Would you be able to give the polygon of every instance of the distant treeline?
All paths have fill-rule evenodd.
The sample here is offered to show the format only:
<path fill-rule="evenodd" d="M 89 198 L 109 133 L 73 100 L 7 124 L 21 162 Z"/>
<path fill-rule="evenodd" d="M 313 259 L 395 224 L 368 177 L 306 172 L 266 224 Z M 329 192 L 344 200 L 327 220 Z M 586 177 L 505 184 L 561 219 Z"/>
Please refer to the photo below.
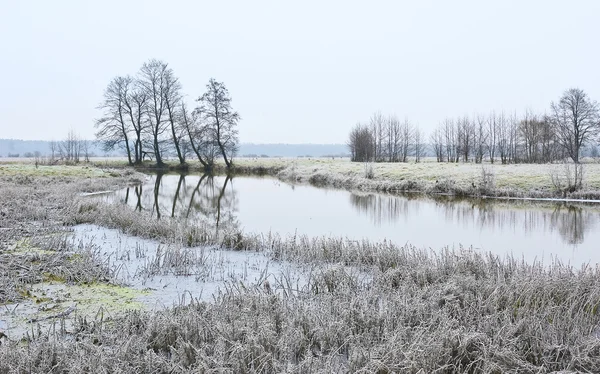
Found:
<path fill-rule="evenodd" d="M 51 157 L 53 144 L 56 145 L 59 141 L 28 140 L 10 139 L 0 139 L 0 157 Z M 85 141 L 88 145 L 88 150 L 90 157 L 104 156 L 105 157 L 121 156 L 120 152 L 107 152 L 103 150 L 101 145 L 94 141 Z"/>
<path fill-rule="evenodd" d="M 357 124 L 350 132 L 348 144 L 352 160 L 359 162 L 406 162 L 410 159 L 418 162 L 424 154 L 433 154 L 439 162 L 471 162 L 480 163 L 484 161 L 507 163 L 545 163 L 570 158 L 577 164 L 582 156 L 598 157 L 598 144 L 600 132 L 600 105 L 589 98 L 582 89 L 573 88 L 565 91 L 557 102 L 552 102 L 547 113 L 538 114 L 528 110 L 521 116 L 515 113 L 497 112 L 452 118 L 447 118 L 439 124 L 426 140 L 418 126 L 406 119 L 401 121 L 395 116 L 385 116 L 380 113 L 374 114 L 368 122 Z"/>
<path fill-rule="evenodd" d="M 239 145 L 239 155 L 243 157 L 318 157 L 333 156 L 338 157 L 349 156 L 347 145 L 343 144 L 263 144 L 243 143 Z M 4 139 L 0 139 L 0 157 L 22 157 L 51 156 L 51 142 L 39 140 L 32 141 L 28 140 Z M 90 144 L 90 157 L 122 157 L 126 155 L 120 150 L 106 152 L 100 142 L 92 141 L 88 141 Z M 166 153 L 167 158 L 173 158 L 177 155 Z"/>

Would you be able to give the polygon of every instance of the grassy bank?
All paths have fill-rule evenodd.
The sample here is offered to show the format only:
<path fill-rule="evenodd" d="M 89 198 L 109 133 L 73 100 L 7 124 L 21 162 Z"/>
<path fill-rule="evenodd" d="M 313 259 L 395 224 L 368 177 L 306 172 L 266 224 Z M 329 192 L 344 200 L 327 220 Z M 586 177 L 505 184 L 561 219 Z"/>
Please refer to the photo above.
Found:
<path fill-rule="evenodd" d="M 346 159 L 315 159 L 301 158 L 297 159 L 238 159 L 235 166 L 246 172 L 255 170 L 272 174 L 285 181 L 310 183 L 316 185 L 364 191 L 403 192 L 409 191 L 431 194 L 449 194 L 463 196 L 522 197 L 541 198 L 599 199 L 600 195 L 600 164 L 595 163 L 585 164 L 583 186 L 579 191 L 566 194 L 558 190 L 552 181 L 552 175 L 563 177 L 565 173 L 565 165 L 555 164 L 513 164 L 509 165 L 493 164 L 480 165 L 469 163 L 450 164 L 427 161 L 419 163 L 377 163 L 367 166 L 362 163 L 353 163 Z M 365 168 L 372 168 L 372 175 L 367 179 Z"/>
<path fill-rule="evenodd" d="M 583 185 L 576 191 L 570 192 L 560 188 L 553 183 L 552 177 L 566 179 L 565 165 L 559 164 L 509 164 L 438 163 L 428 159 L 420 163 L 376 163 L 369 165 L 351 162 L 343 158 L 237 158 L 234 164 L 233 174 L 275 176 L 284 181 L 296 183 L 308 183 L 319 186 L 325 186 L 353 190 L 389 192 L 417 192 L 429 194 L 447 194 L 461 196 L 479 196 L 529 198 L 550 198 L 600 200 L 600 163 L 584 163 Z M 201 172 L 203 167 L 198 163 L 191 160 L 187 170 L 191 172 Z M 217 163 L 214 171 L 219 174 L 228 172 L 223 164 Z M 140 170 L 156 171 L 151 164 L 145 164 Z M 118 163 L 98 162 L 98 166 L 118 166 Z M 177 163 L 168 164 L 164 170 L 176 170 Z"/>
<path fill-rule="evenodd" d="M 65 316 L 57 320 L 71 319 L 72 326 L 60 334 L 47 330 L 32 334 L 26 342 L 1 337 L 0 372 L 245 372 L 480 373 L 600 372 L 600 268 L 593 266 L 576 270 L 560 264 L 530 264 L 511 258 L 501 258 L 464 249 L 433 252 L 408 246 L 336 238 L 280 237 L 276 235 L 250 235 L 234 229 L 218 233 L 208 223 L 154 218 L 143 212 L 135 212 L 124 206 L 109 206 L 80 196 L 81 192 L 103 191 L 138 180 L 139 174 L 125 169 L 108 171 L 108 176 L 0 175 L 0 268 L 9 275 L 2 278 L 0 305 L 29 297 L 21 291 L 50 277 L 76 285 L 111 282 L 111 269 L 98 262 L 93 251 L 87 256 L 74 256 L 59 238 L 64 226 L 86 222 L 119 229 L 131 235 L 152 238 L 176 248 L 213 244 L 232 249 L 262 251 L 272 258 L 310 266 L 306 284 L 299 288 L 282 278 L 277 284 L 249 286 L 235 281 L 212 302 L 197 302 L 157 312 L 135 310 L 113 313 L 109 321 L 98 314 L 84 318 Z M 22 249 L 25 242 L 36 251 Z"/>

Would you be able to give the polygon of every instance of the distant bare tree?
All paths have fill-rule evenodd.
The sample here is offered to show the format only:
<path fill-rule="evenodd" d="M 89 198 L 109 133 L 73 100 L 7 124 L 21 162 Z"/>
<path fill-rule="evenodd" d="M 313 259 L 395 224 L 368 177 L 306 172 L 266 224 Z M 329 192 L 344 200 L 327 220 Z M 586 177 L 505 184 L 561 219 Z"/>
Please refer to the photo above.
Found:
<path fill-rule="evenodd" d="M 498 142 L 498 133 L 499 129 L 497 119 L 495 112 L 492 112 L 489 116 L 487 122 L 487 127 L 486 146 L 488 153 L 489 159 L 492 164 L 495 162 L 496 151 Z"/>
<path fill-rule="evenodd" d="M 572 88 L 565 91 L 559 101 L 551 103 L 552 119 L 557 129 L 558 140 L 569 156 L 575 163 L 579 163 L 580 151 L 581 147 L 598 135 L 600 131 L 600 107 L 598 103 L 589 99 L 584 91 L 578 88 Z"/>
<path fill-rule="evenodd" d="M 460 149 L 460 154 L 464 162 L 468 162 L 473 147 L 474 139 L 474 129 L 473 124 L 467 116 L 458 119 L 457 124 L 457 129 L 458 141 Z"/>
<path fill-rule="evenodd" d="M 374 142 L 373 147 L 373 161 L 378 162 L 384 161 L 385 148 L 384 146 L 385 122 L 385 118 L 381 112 L 376 112 L 371 116 L 369 124 L 373 142 Z"/>
<path fill-rule="evenodd" d="M 63 160 L 72 162 L 79 163 L 82 150 L 82 142 L 78 135 L 76 134 L 74 130 L 70 130 L 67 135 L 67 136 L 63 141 L 59 143 L 59 155 Z"/>
<path fill-rule="evenodd" d="M 515 111 L 509 118 L 508 124 L 509 138 L 509 155 L 508 161 L 509 163 L 513 162 L 514 163 L 519 162 L 518 155 L 519 140 L 518 133 L 518 124 L 519 120 L 517 115 Z"/>
<path fill-rule="evenodd" d="M 202 123 L 205 125 L 210 137 L 217 145 L 227 167 L 231 169 L 233 156 L 237 153 L 238 147 L 238 132 L 237 127 L 240 117 L 238 113 L 231 108 L 231 98 L 227 89 L 224 84 L 211 78 L 209 82 L 206 86 L 207 91 L 198 99 L 199 105 L 197 109 L 200 114 Z"/>
<path fill-rule="evenodd" d="M 57 142 L 53 140 L 51 141 L 50 141 L 49 145 L 51 153 L 51 157 L 50 162 L 53 163 L 55 162 L 57 154 L 59 150 L 59 147 Z"/>
<path fill-rule="evenodd" d="M 399 162 L 399 156 L 401 138 L 400 123 L 397 116 L 393 115 L 386 118 L 385 131 L 385 135 L 387 147 L 386 148 L 387 158 L 389 162 Z"/>
<path fill-rule="evenodd" d="M 545 117 L 540 117 L 536 115 L 528 109 L 525 114 L 518 124 L 519 135 L 522 151 L 521 157 L 523 162 L 532 163 L 544 163 L 552 161 L 556 159 L 555 143 L 556 143 L 555 131 L 550 121 Z"/>
<path fill-rule="evenodd" d="M 400 130 L 400 154 L 399 161 L 404 162 L 408 162 L 408 156 L 411 152 L 411 146 L 413 145 L 414 137 L 414 128 L 406 117 L 404 121 L 401 125 Z"/>
<path fill-rule="evenodd" d="M 437 127 L 430 136 L 430 143 L 432 147 L 436 157 L 437 162 L 444 162 L 444 151 L 445 147 L 444 146 L 443 130 L 441 127 Z"/>
<path fill-rule="evenodd" d="M 161 144 L 163 140 L 164 133 L 168 130 L 168 123 L 165 117 L 166 105 L 165 101 L 166 83 L 166 72 L 168 68 L 166 63 L 156 59 L 152 59 L 142 65 L 139 75 L 138 82 L 147 99 L 144 111 L 149 122 L 149 128 L 152 139 L 152 146 L 157 166 L 164 166 L 162 155 Z"/>
<path fill-rule="evenodd" d="M 81 148 L 84 158 L 84 160 L 87 164 L 90 160 L 90 141 L 86 140 L 81 140 Z"/>
<path fill-rule="evenodd" d="M 98 108 L 104 110 L 104 116 L 97 120 L 95 126 L 98 130 L 95 137 L 103 142 L 105 150 L 110 150 L 115 148 L 115 146 L 120 145 L 126 150 L 129 164 L 133 166 L 133 163 L 129 141 L 129 124 L 126 120 L 126 97 L 133 80 L 129 77 L 123 77 L 119 76 L 114 78 L 105 89 L 103 101 Z"/>
<path fill-rule="evenodd" d="M 421 131 L 418 127 L 414 127 L 414 151 L 415 161 L 416 163 L 420 162 L 424 152 L 423 136 Z"/>
<path fill-rule="evenodd" d="M 474 125 L 474 158 L 476 163 L 482 163 L 483 159 L 486 154 L 486 149 L 488 142 L 488 137 L 489 135 L 486 128 L 487 122 L 483 115 L 478 114 L 475 118 Z"/>
<path fill-rule="evenodd" d="M 447 161 L 451 163 L 454 162 L 458 162 L 459 156 L 459 150 L 460 146 L 457 138 L 457 134 L 456 127 L 452 119 L 446 118 L 442 125 L 445 142 L 446 149 Z"/>
<path fill-rule="evenodd" d="M 510 136 L 510 131 L 509 124 L 503 111 L 496 117 L 497 123 L 496 122 L 497 130 L 497 147 L 498 151 L 502 164 L 508 164 L 510 160 L 509 156 L 510 148 L 509 150 Z"/>
<path fill-rule="evenodd" d="M 373 160 L 374 156 L 374 149 L 376 144 L 373 140 L 373 136 L 368 126 L 357 123 L 351 131 L 349 136 L 348 145 L 351 156 L 351 161 L 360 162 L 368 162 Z"/>

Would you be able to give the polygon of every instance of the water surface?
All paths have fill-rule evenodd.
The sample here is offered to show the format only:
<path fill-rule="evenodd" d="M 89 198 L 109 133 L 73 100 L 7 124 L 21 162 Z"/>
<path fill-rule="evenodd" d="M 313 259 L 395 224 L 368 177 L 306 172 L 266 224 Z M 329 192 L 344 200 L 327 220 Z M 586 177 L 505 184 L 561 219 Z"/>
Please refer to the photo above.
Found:
<path fill-rule="evenodd" d="M 448 197 L 431 198 L 413 195 L 393 195 L 318 188 L 307 185 L 291 185 L 272 178 L 187 175 L 153 175 L 142 185 L 125 189 L 105 198 L 115 202 L 127 204 L 138 211 L 149 211 L 158 219 L 180 218 L 187 219 L 204 218 L 221 227 L 236 227 L 248 232 L 261 233 L 274 232 L 283 235 L 336 236 L 359 240 L 365 238 L 373 241 L 390 240 L 401 245 L 406 243 L 435 250 L 448 246 L 455 247 L 466 246 L 503 255 L 511 253 L 528 261 L 538 260 L 548 264 L 553 258 L 577 266 L 588 262 L 595 263 L 600 262 L 598 251 L 600 212 L 600 206 L 571 203 L 508 201 L 489 199 L 459 199 Z"/>

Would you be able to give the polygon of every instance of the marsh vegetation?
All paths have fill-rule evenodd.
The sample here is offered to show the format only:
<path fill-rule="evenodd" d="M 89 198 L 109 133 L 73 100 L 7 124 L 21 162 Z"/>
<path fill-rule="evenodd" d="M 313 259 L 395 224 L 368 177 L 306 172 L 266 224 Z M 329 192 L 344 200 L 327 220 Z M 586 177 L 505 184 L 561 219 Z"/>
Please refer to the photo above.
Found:
<path fill-rule="evenodd" d="M 47 297 L 36 291 L 42 282 L 78 287 L 122 287 L 136 291 L 102 303 L 121 306 L 105 311 L 82 306 L 84 301 L 60 294 L 60 307 L 30 317 L 23 336 L 1 326 L 0 372 L 551 372 L 552 371 L 600 371 L 600 272 L 595 264 L 573 267 L 560 261 L 525 261 L 518 256 L 501 255 L 460 246 L 428 248 L 397 241 L 251 231 L 243 218 L 244 190 L 235 190 L 247 180 L 295 192 L 308 186 L 277 186 L 273 179 L 162 176 L 157 195 L 153 189 L 158 178 L 147 180 L 151 187 L 135 192 L 144 176 L 126 169 L 100 173 L 103 176 L 1 175 L 0 202 L 2 308 L 10 310 L 9 304 L 59 305 L 59 300 L 32 300 Z M 366 219 L 398 216 L 406 208 L 412 216 L 425 208 L 414 208 L 415 200 L 393 200 L 399 197 L 349 193 L 343 191 L 328 191 L 329 197 L 344 192 L 345 204 L 354 212 L 368 212 Z M 449 215 L 466 216 L 471 207 L 460 208 L 463 202 L 430 202 Z M 166 283 L 178 283 L 171 305 L 160 292 Z M 116 200 L 81 193 L 119 190 Z M 552 208 L 540 207 L 540 222 L 555 214 Z M 503 221 L 503 206 L 495 206 L 492 221 Z M 164 186 L 173 185 L 175 193 L 166 193 Z M 234 256 L 244 257 L 247 271 Z M 148 307 L 160 299 L 161 308 Z"/>

